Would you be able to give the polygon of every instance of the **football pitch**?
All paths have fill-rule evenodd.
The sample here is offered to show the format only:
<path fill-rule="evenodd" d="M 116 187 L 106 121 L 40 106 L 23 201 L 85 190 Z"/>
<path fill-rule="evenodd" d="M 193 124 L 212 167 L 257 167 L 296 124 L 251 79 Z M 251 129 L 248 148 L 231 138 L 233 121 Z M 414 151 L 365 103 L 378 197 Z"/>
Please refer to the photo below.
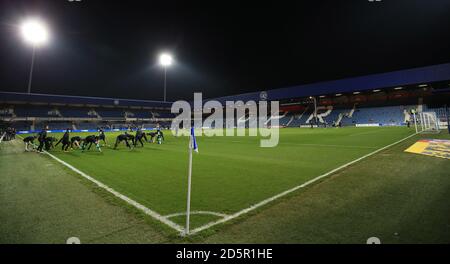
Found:
<path fill-rule="evenodd" d="M 322 176 L 326 176 L 337 169 L 414 134 L 414 130 L 403 127 L 362 128 L 346 127 L 347 128 L 305 129 L 288 128 L 280 130 L 280 140 L 278 146 L 273 148 L 259 148 L 260 137 L 198 137 L 199 153 L 194 155 L 193 160 L 191 215 L 191 230 L 198 232 L 206 229 L 214 224 L 221 223 L 267 204 L 280 197 L 306 185 Z M 156 218 L 178 231 L 182 231 L 185 221 L 188 162 L 188 137 L 175 137 L 167 130 L 164 143 L 160 145 L 147 143 L 143 148 L 139 147 L 130 150 L 123 144 L 116 150 L 112 149 L 118 132 L 107 133 L 108 143 L 111 147 L 103 147 L 101 153 L 96 151 L 94 146 L 90 151 L 75 150 L 68 153 L 62 152 L 58 146 L 49 153 L 118 193 L 156 214 Z M 82 137 L 93 133 L 77 133 Z M 59 138 L 61 134 L 52 134 Z"/>

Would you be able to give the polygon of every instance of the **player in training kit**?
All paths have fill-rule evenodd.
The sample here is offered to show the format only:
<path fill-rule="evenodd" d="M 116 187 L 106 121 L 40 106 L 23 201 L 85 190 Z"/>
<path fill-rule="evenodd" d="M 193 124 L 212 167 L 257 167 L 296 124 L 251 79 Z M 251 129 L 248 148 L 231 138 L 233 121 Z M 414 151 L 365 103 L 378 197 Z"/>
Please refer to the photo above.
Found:
<path fill-rule="evenodd" d="M 46 126 L 38 135 L 39 146 L 38 146 L 37 150 L 40 154 L 41 153 L 43 152 L 43 148 L 47 137 L 47 132 L 48 126 Z"/>
<path fill-rule="evenodd" d="M 128 140 L 130 140 L 133 146 L 135 145 L 135 136 L 127 133 L 126 131 L 125 134 L 126 135 Z"/>
<path fill-rule="evenodd" d="M 87 151 L 88 149 L 89 151 L 93 143 L 96 147 L 99 152 L 102 152 L 100 146 L 99 141 L 99 137 L 94 135 L 90 135 L 85 138 L 81 147 L 82 151 L 84 151 L 88 145 Z"/>
<path fill-rule="evenodd" d="M 143 139 L 147 142 L 148 141 L 145 131 L 144 131 L 140 128 L 139 127 L 138 132 L 139 130 L 142 135 L 142 139 Z"/>
<path fill-rule="evenodd" d="M 142 141 L 143 138 L 146 142 L 147 140 L 147 138 L 144 132 L 139 128 L 138 128 L 136 132 L 135 138 L 134 141 L 134 147 L 136 147 L 138 140 L 143 148 L 144 146 L 144 145 Z"/>
<path fill-rule="evenodd" d="M 34 140 L 38 137 L 36 136 L 29 136 L 25 138 L 24 137 L 23 141 L 25 144 L 25 151 L 29 151 L 28 146 L 32 145 L 31 146 L 33 150 L 34 146 L 33 148 L 34 143 Z"/>
<path fill-rule="evenodd" d="M 50 151 L 53 147 L 54 149 L 54 145 L 53 143 L 58 141 L 58 139 L 54 137 L 46 137 L 45 142 L 45 149 L 46 151 Z"/>
<path fill-rule="evenodd" d="M 146 134 L 150 136 L 150 141 L 148 142 L 152 143 L 154 142 L 154 140 L 155 136 L 156 138 L 157 132 L 151 132 Z"/>
<path fill-rule="evenodd" d="M 100 140 L 104 142 L 104 146 L 107 146 L 107 143 L 105 134 L 103 129 L 100 129 L 99 132 L 99 142 Z"/>
<path fill-rule="evenodd" d="M 159 129 L 158 128 L 156 138 L 157 144 L 162 144 L 163 140 L 164 142 L 164 137 L 163 132 Z"/>
<path fill-rule="evenodd" d="M 81 137 L 77 136 L 75 136 L 71 138 L 70 141 L 71 141 L 70 144 L 71 149 L 73 149 L 74 144 L 75 145 L 79 148 L 80 148 L 80 144 L 82 140 Z"/>
<path fill-rule="evenodd" d="M 60 143 L 62 143 L 62 147 L 61 149 L 65 152 L 67 152 L 70 145 L 71 145 L 70 140 L 70 138 L 69 129 L 67 129 L 62 138 L 56 143 L 55 147 Z"/>
<path fill-rule="evenodd" d="M 131 149 L 132 148 L 129 143 L 128 141 L 129 139 L 129 133 L 128 135 L 126 131 L 124 134 L 121 134 L 117 136 L 115 144 L 114 149 L 117 149 L 118 144 L 123 141 L 125 141 L 126 146 Z"/>

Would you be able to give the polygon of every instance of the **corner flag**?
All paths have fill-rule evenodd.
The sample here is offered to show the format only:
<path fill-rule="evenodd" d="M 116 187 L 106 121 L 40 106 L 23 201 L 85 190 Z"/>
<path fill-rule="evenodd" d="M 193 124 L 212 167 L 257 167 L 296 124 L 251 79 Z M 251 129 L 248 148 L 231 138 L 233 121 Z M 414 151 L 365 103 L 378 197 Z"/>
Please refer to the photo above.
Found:
<path fill-rule="evenodd" d="M 192 154 L 193 150 L 198 153 L 198 146 L 196 140 L 194 127 L 192 127 L 191 130 L 189 148 L 189 160 L 188 181 L 187 199 L 186 216 L 186 220 L 185 235 L 189 235 L 190 217 L 190 208 L 191 192 L 191 188 L 192 168 Z"/>
<path fill-rule="evenodd" d="M 198 153 L 198 146 L 196 140 L 194 128 L 192 126 L 191 131 L 191 148 Z"/>

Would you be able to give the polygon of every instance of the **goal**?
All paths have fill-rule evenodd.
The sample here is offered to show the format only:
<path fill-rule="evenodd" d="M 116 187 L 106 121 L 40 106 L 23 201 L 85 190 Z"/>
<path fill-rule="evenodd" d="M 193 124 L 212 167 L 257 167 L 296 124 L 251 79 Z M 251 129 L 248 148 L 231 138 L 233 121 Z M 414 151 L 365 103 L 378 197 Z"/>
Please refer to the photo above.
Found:
<path fill-rule="evenodd" d="M 415 114 L 415 124 L 416 132 L 419 133 L 438 133 L 440 132 L 439 125 L 439 120 L 437 116 L 436 112 L 419 112 Z"/>

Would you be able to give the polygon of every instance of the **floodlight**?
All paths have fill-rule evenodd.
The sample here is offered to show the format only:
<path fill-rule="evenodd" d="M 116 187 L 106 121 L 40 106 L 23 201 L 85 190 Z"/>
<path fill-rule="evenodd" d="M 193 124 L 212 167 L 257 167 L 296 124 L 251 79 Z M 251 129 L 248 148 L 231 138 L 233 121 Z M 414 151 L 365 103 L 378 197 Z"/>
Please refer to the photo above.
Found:
<path fill-rule="evenodd" d="M 46 25 L 42 22 L 38 20 L 34 19 L 31 19 L 26 21 L 22 24 L 21 29 L 22 35 L 25 41 L 34 45 L 38 45 L 45 44 L 48 40 L 49 35 L 48 32 Z"/>
<path fill-rule="evenodd" d="M 171 65 L 173 60 L 171 55 L 166 53 L 164 53 L 160 55 L 159 60 L 160 64 L 165 67 L 169 66 Z"/>

